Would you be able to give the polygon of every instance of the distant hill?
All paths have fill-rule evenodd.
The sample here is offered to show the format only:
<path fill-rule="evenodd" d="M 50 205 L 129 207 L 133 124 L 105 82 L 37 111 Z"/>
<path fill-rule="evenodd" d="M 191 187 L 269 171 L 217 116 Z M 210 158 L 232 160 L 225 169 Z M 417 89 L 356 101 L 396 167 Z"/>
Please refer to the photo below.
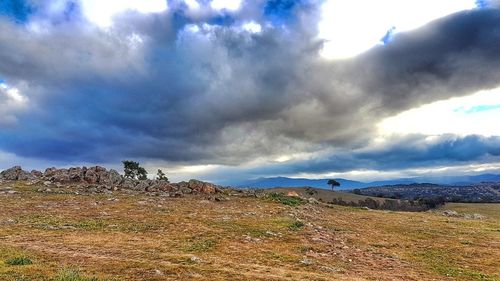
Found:
<path fill-rule="evenodd" d="M 500 183 L 486 182 L 467 185 L 444 185 L 423 183 L 421 184 L 396 185 L 372 187 L 354 190 L 355 193 L 359 195 L 398 199 L 413 200 L 421 198 L 441 198 L 440 200 L 447 202 L 478 203 L 500 203 Z"/>
<path fill-rule="evenodd" d="M 235 184 L 233 186 L 240 187 L 263 188 L 290 187 L 304 187 L 306 186 L 324 189 L 329 189 L 330 187 L 327 183 L 329 179 L 314 179 L 298 178 L 276 177 L 271 178 L 261 178 Z M 342 185 L 335 189 L 350 189 L 367 187 L 370 186 L 362 182 L 343 179 L 335 179 Z"/>
<path fill-rule="evenodd" d="M 479 174 L 481 175 L 465 176 L 453 176 L 431 177 L 421 177 L 394 179 L 381 181 L 365 182 L 351 180 L 339 178 L 335 179 L 337 181 L 342 185 L 335 189 L 345 190 L 370 187 L 393 185 L 411 184 L 418 183 L 430 183 L 444 185 L 469 185 L 484 182 L 500 182 L 500 175 L 496 174 Z M 236 187 L 266 188 L 285 187 L 302 187 L 306 186 L 324 189 L 328 189 L 330 188 L 327 184 L 328 179 L 315 179 L 299 178 L 277 177 L 272 177 L 268 178 L 262 178 L 240 182 L 229 184 Z"/>

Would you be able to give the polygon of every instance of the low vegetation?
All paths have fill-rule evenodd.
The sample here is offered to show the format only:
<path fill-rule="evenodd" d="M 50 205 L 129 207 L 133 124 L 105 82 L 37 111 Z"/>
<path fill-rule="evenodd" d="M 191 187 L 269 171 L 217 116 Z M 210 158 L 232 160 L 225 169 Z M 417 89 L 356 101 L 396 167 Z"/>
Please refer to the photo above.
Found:
<path fill-rule="evenodd" d="M 23 256 L 19 257 L 17 257 L 9 259 L 5 261 L 5 264 L 10 265 L 16 266 L 21 265 L 29 265 L 33 264 L 32 260 L 30 258 Z"/>
<path fill-rule="evenodd" d="M 304 203 L 304 201 L 302 198 L 295 196 L 286 196 L 285 194 L 277 192 L 274 192 L 267 194 L 267 198 L 271 200 L 271 201 L 278 202 L 285 205 L 292 206 L 297 206 Z"/>

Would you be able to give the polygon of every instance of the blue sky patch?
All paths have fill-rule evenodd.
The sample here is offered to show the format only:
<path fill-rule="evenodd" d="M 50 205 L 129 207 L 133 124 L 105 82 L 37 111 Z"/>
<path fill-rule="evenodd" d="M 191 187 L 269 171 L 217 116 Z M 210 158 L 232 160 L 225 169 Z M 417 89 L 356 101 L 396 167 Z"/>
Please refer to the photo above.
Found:
<path fill-rule="evenodd" d="M 207 22 L 212 25 L 228 26 L 232 25 L 235 21 L 235 19 L 231 16 L 227 14 L 222 14 L 217 16 L 216 16 L 208 20 Z"/>
<path fill-rule="evenodd" d="M 277 24 L 281 24 L 286 22 L 292 18 L 294 9 L 294 8 L 303 1 L 299 0 L 271 0 L 266 3 L 264 10 L 264 15 L 270 19 L 273 23 Z"/>
<path fill-rule="evenodd" d="M 384 36 L 384 37 L 381 38 L 381 42 L 385 45 L 389 43 L 392 39 L 394 35 L 396 28 L 395 26 L 394 26 L 390 28 Z"/>
<path fill-rule="evenodd" d="M 489 6 L 488 0 L 476 0 L 476 6 L 479 8 L 488 8 Z"/>
<path fill-rule="evenodd" d="M 9 17 L 14 20 L 18 22 L 25 23 L 28 19 L 29 15 L 33 13 L 33 9 L 26 1 L 22 0 L 0 0 L 0 15 Z"/>
<path fill-rule="evenodd" d="M 496 104 L 498 105 L 481 105 L 472 107 L 468 109 L 466 109 L 463 107 L 458 108 L 453 111 L 455 112 L 462 112 L 468 114 L 478 113 L 480 112 L 493 110 L 500 109 L 500 104 Z"/>

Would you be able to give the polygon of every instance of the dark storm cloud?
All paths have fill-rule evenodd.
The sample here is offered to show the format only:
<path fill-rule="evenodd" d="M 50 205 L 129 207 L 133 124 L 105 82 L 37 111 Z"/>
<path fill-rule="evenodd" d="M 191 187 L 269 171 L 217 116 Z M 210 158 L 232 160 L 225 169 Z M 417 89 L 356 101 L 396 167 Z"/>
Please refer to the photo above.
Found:
<path fill-rule="evenodd" d="M 398 171 L 411 168 L 444 167 L 457 165 L 466 165 L 474 163 L 497 163 L 500 158 L 500 137 L 485 137 L 474 135 L 463 137 L 458 137 L 450 135 L 445 135 L 435 139 L 429 140 L 427 136 L 419 135 L 413 135 L 397 139 L 386 145 L 379 147 L 365 148 L 353 151 L 338 151 L 321 156 L 317 156 L 313 159 L 293 161 L 248 170 L 248 176 L 265 175 L 308 173 L 346 172 L 356 170 Z"/>
<path fill-rule="evenodd" d="M 459 13 L 437 21 L 416 31 L 396 35 L 389 44 L 377 48 L 358 58 L 354 63 L 353 69 L 363 69 L 363 77 L 360 81 L 365 92 L 369 93 L 379 99 L 381 110 L 387 113 L 391 113 L 423 103 L 434 100 L 438 97 L 443 98 L 467 94 L 482 89 L 494 88 L 500 84 L 500 53 L 497 48 L 500 44 L 500 10 L 486 9 Z"/>
<path fill-rule="evenodd" d="M 75 15 L 77 8 L 71 9 L 72 21 L 42 21 L 39 33 L 0 17 L 0 75 L 10 86 L 19 88 L 29 101 L 28 109 L 15 112 L 16 126 L 0 126 L 0 149 L 20 156 L 56 160 L 98 162 L 115 162 L 125 158 L 158 159 L 183 163 L 239 164 L 256 158 L 298 152 L 311 152 L 333 146 L 342 149 L 359 148 L 369 141 L 375 125 L 381 118 L 419 104 L 495 86 L 500 77 L 500 55 L 496 49 L 500 42 L 500 11 L 486 9 L 457 14 L 431 24 L 418 31 L 397 35 L 385 46 L 376 48 L 353 60 L 342 62 L 328 62 L 317 56 L 323 42 L 316 40 L 320 1 L 246 1 L 239 12 L 215 11 L 208 8 L 194 15 L 180 2 L 171 1 L 168 11 L 157 14 L 124 13 L 115 18 L 115 25 L 108 31 L 103 31 Z M 369 154 L 344 155 L 332 169 L 347 169 L 377 163 L 365 159 L 377 159 Z M 240 26 L 250 19 L 262 25 L 262 33 L 253 33 L 243 30 Z M 304 170 L 323 170 L 313 160 Z M 425 157 L 405 160 L 427 163 Z M 391 156 L 389 150 L 376 157 Z M 461 161 L 450 156 L 450 161 Z"/>

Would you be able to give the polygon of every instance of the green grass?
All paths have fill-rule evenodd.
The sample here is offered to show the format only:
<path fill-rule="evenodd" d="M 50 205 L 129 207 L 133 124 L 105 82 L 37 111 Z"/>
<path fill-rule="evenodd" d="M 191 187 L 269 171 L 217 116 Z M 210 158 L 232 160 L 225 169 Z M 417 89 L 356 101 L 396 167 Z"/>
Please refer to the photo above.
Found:
<path fill-rule="evenodd" d="M 301 229 L 305 226 L 304 222 L 300 221 L 297 220 L 290 224 L 288 228 L 291 230 L 296 231 Z"/>
<path fill-rule="evenodd" d="M 419 254 L 419 257 L 430 269 L 439 274 L 447 277 L 451 277 L 457 280 L 466 280 L 489 281 L 494 281 L 498 280 L 495 277 L 476 271 L 464 268 L 457 264 L 451 259 L 449 254 L 446 250 L 438 249 L 430 249 L 426 251 Z"/>
<path fill-rule="evenodd" d="M 28 265 L 34 264 L 30 258 L 23 256 L 20 257 L 17 257 L 9 259 L 5 261 L 5 264 L 13 266 Z"/>
<path fill-rule="evenodd" d="M 78 270 L 72 269 L 62 269 L 57 275 L 54 280 L 55 281 L 98 281 L 100 280 L 95 277 L 88 277 L 81 274 Z"/>
<path fill-rule="evenodd" d="M 217 245 L 217 241 L 213 239 L 205 239 L 197 241 L 196 241 L 183 249 L 187 252 L 203 252 L 208 251 L 215 247 Z"/>

